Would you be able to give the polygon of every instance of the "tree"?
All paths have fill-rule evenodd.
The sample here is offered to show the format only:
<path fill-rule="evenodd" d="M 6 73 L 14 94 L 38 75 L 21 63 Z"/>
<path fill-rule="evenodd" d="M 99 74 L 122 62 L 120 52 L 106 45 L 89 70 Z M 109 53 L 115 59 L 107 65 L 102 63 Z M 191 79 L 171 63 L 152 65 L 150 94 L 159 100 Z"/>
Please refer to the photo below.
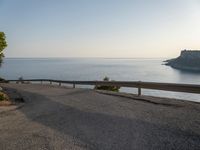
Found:
<path fill-rule="evenodd" d="M 4 56 L 3 51 L 7 46 L 6 37 L 4 32 L 0 32 L 0 64 L 1 64 Z"/>

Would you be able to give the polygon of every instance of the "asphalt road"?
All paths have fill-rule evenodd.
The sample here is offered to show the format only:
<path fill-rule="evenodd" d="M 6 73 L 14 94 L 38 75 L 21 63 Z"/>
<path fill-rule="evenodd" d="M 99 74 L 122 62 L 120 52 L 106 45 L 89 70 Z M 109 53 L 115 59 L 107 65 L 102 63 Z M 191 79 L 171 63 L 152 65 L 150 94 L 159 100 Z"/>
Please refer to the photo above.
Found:
<path fill-rule="evenodd" d="M 0 150 L 66 150 L 80 150 L 84 149 L 91 150 L 155 150 L 168 150 L 172 149 L 189 150 L 200 150 L 200 104 L 188 102 L 176 101 L 169 101 L 170 105 L 162 105 L 162 98 L 159 103 L 155 103 L 111 95 L 106 95 L 92 90 L 84 89 L 74 89 L 41 85 L 0 84 L 3 88 L 15 90 L 24 97 L 25 101 L 24 106 L 17 109 L 0 112 Z"/>

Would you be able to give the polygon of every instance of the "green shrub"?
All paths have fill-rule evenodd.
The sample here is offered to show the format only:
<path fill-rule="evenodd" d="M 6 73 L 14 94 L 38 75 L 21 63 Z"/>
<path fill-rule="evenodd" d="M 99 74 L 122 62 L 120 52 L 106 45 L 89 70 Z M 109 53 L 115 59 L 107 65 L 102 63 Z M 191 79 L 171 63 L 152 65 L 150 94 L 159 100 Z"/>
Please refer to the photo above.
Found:
<path fill-rule="evenodd" d="M 100 85 L 96 85 L 94 89 L 101 90 L 105 90 L 112 91 L 119 92 L 120 87 L 118 86 L 112 86 Z M 109 81 L 111 80 L 107 77 L 106 77 L 102 80 L 105 81 Z"/>
<path fill-rule="evenodd" d="M 19 77 L 17 82 L 15 83 L 24 83 L 24 81 L 22 80 L 24 80 L 22 76 L 20 77 Z"/>
<path fill-rule="evenodd" d="M 3 78 L 0 77 L 0 82 L 3 83 L 8 83 L 8 81 Z"/>
<path fill-rule="evenodd" d="M 0 31 L 0 67 L 4 56 L 3 51 L 7 46 L 6 38 L 5 33 Z"/>
<path fill-rule="evenodd" d="M 4 99 L 4 95 L 0 93 L 0 101 L 3 101 Z"/>
<path fill-rule="evenodd" d="M 2 82 L 6 80 L 0 77 L 0 82 Z"/>
<path fill-rule="evenodd" d="M 8 96 L 2 92 L 0 92 L 0 101 L 7 101 L 8 100 Z"/>

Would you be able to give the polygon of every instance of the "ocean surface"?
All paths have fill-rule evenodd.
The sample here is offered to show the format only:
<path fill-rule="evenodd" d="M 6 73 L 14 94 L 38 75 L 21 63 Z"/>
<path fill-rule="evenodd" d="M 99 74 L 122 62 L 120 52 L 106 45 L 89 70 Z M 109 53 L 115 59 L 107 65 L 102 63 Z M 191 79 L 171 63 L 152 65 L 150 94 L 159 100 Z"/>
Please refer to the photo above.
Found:
<path fill-rule="evenodd" d="M 169 66 L 163 65 L 163 59 L 121 59 L 87 58 L 5 58 L 3 63 L 0 69 L 0 76 L 6 79 L 18 79 L 21 75 L 25 79 L 31 79 L 44 78 L 48 79 L 71 80 L 102 80 L 106 76 L 113 80 L 122 81 L 139 81 L 160 82 L 179 83 L 200 84 L 200 73 L 194 73 L 186 72 L 174 69 Z M 170 92 L 151 90 L 146 90 L 142 89 L 142 94 L 149 95 L 174 98 L 183 99 L 194 101 L 200 101 L 200 95 L 196 94 L 189 94 L 174 92 Z M 137 93 L 137 89 L 131 88 L 121 88 L 121 92 Z M 92 88 L 91 86 L 78 86 L 83 87 Z"/>

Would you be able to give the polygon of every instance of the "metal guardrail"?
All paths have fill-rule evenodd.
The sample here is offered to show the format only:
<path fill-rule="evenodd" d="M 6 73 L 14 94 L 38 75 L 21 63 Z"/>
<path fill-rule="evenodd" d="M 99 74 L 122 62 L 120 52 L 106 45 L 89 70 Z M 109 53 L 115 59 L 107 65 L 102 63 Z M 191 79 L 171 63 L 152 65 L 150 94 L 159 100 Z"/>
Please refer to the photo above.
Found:
<path fill-rule="evenodd" d="M 160 90 L 167 91 L 178 92 L 193 93 L 200 94 L 200 85 L 190 84 L 185 84 L 167 83 L 148 82 L 136 81 L 66 81 L 60 80 L 42 79 L 29 79 L 27 80 L 7 80 L 5 81 L 12 82 L 20 83 L 27 82 L 39 82 L 41 83 L 46 82 L 50 82 L 51 85 L 54 81 L 54 83 L 58 83 L 60 87 L 62 83 L 63 84 L 72 84 L 74 89 L 76 85 L 94 85 L 94 86 L 98 85 L 109 86 L 128 87 L 137 88 L 138 90 L 138 95 L 139 97 L 142 93 L 141 94 L 141 89 L 145 89 Z"/>

